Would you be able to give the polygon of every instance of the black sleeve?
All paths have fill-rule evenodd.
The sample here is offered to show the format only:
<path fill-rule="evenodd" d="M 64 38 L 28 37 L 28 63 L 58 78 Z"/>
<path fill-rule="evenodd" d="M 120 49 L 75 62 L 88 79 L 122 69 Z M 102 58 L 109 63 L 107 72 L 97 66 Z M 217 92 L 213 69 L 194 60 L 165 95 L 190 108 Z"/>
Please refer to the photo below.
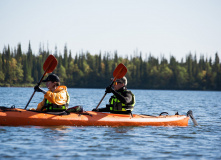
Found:
<path fill-rule="evenodd" d="M 132 101 L 132 96 L 130 92 L 124 92 L 121 94 L 113 90 L 112 92 L 122 103 L 127 104 L 131 103 Z"/>

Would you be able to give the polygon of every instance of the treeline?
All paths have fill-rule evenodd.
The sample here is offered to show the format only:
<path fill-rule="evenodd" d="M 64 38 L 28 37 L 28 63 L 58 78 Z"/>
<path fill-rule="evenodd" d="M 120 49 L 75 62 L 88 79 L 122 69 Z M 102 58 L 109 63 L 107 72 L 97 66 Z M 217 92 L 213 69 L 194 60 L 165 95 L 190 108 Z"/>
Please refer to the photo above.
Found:
<path fill-rule="evenodd" d="M 101 53 L 92 56 L 89 52 L 76 54 L 73 58 L 70 50 L 69 52 L 66 45 L 62 54 L 57 52 L 56 46 L 54 54 L 45 50 L 40 47 L 38 55 L 32 53 L 31 44 L 29 43 L 28 51 L 24 53 L 21 48 L 21 43 L 15 49 L 11 49 L 10 46 L 4 47 L 2 52 L 0 52 L 0 86 L 32 86 L 38 83 L 44 72 L 43 67 L 44 62 L 49 55 L 52 54 L 57 58 L 58 64 L 53 73 L 57 74 L 60 78 L 62 83 L 68 87 L 79 88 L 104 88 L 111 83 L 110 79 L 112 76 L 114 70 L 119 63 L 123 63 L 127 67 L 128 71 L 126 75 L 128 79 L 128 88 L 133 89 L 162 89 L 185 90 L 221 90 L 221 66 L 218 53 L 215 53 L 215 60 L 213 61 L 211 57 L 207 60 L 202 54 L 198 61 L 196 56 L 189 53 L 185 58 L 185 62 L 183 59 L 179 63 L 174 56 L 170 56 L 169 60 L 163 57 L 160 60 L 149 54 L 146 59 L 142 59 L 142 53 L 125 58 L 119 57 L 117 52 L 112 54 L 108 52 L 102 55 Z"/>

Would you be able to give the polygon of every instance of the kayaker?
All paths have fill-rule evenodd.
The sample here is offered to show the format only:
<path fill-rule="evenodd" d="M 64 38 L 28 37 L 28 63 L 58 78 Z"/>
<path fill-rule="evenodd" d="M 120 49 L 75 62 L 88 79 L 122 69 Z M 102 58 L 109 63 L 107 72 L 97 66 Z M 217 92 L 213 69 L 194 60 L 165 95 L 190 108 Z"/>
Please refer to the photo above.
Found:
<path fill-rule="evenodd" d="M 105 92 L 108 93 L 113 93 L 113 95 L 109 100 L 109 104 L 106 105 L 106 108 L 94 109 L 91 111 L 104 112 L 108 112 L 122 114 L 131 114 L 132 109 L 133 110 L 135 103 L 135 97 L 133 93 L 131 91 L 127 90 L 127 79 L 124 75 L 124 77 L 120 79 L 117 79 L 114 83 L 114 90 L 111 86 L 107 87 Z"/>
<path fill-rule="evenodd" d="M 37 92 L 41 92 L 44 94 L 44 98 L 42 102 L 39 103 L 36 110 L 39 111 L 51 111 L 49 112 L 63 111 L 67 109 L 68 109 L 68 105 L 70 100 L 69 95 L 67 91 L 67 87 L 65 86 L 60 86 L 60 81 L 59 77 L 55 74 L 50 74 L 46 79 L 41 82 L 46 82 L 46 85 L 49 90 L 47 92 L 39 87 L 37 84 L 34 88 L 34 90 Z"/>

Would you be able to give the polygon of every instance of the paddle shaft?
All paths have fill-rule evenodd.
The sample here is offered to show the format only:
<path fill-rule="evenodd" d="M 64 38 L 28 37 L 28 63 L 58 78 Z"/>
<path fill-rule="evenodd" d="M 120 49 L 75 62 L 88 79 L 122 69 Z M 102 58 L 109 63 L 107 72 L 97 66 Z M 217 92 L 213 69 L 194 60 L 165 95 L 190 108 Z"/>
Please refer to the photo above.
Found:
<path fill-rule="evenodd" d="M 102 98 L 96 108 L 97 109 L 105 97 L 107 93 L 105 92 L 104 96 Z M 110 85 L 110 88 L 112 86 L 115 80 L 114 79 Z"/>
<path fill-rule="evenodd" d="M 51 60 L 51 61 L 47 68 L 46 68 L 44 73 L 42 77 L 38 83 L 37 86 L 40 86 L 41 83 L 48 70 L 52 65 L 52 61 L 54 60 Z M 36 91 L 34 91 L 27 104 L 24 109 L 26 109 L 28 106 L 34 95 Z"/>
<path fill-rule="evenodd" d="M 25 108 L 24 108 L 25 110 L 28 106 L 34 95 L 36 91 L 34 91 L 27 104 Z M 39 87 L 44 77 L 47 72 L 45 70 L 45 72 L 42 77 L 38 84 Z"/>
<path fill-rule="evenodd" d="M 96 109 L 97 111 L 97 109 L 105 97 L 107 93 L 104 94 L 104 95 L 97 106 Z"/>

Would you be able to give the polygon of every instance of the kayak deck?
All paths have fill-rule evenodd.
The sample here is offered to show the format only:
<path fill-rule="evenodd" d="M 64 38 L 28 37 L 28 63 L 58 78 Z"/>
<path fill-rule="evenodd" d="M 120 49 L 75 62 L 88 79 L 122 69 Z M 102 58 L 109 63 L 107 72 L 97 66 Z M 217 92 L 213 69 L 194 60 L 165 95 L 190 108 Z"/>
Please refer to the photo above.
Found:
<path fill-rule="evenodd" d="M 29 125 L 40 126 L 111 126 L 115 127 L 120 126 L 188 126 L 189 117 L 184 115 L 169 115 L 153 116 L 141 115 L 133 114 L 133 116 L 130 115 L 120 114 L 105 113 L 99 112 L 88 111 L 81 113 L 71 113 L 67 115 L 57 115 L 45 113 L 41 113 L 22 109 L 16 108 L 6 110 L 0 110 L 0 126 L 25 126 Z"/>

